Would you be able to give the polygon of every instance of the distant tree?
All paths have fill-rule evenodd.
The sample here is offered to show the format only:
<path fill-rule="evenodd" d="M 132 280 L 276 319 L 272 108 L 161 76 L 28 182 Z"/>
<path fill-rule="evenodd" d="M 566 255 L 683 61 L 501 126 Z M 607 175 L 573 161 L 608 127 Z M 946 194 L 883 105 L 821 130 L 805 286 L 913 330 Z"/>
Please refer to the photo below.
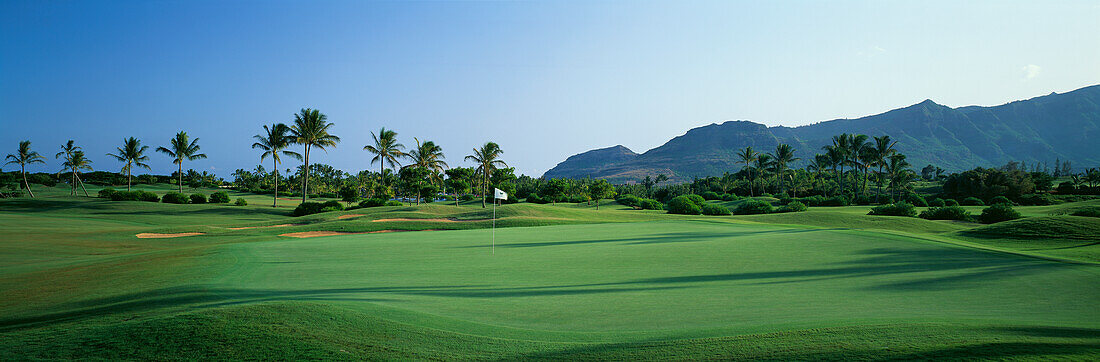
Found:
<path fill-rule="evenodd" d="M 562 179 L 550 179 L 540 187 L 539 194 L 553 203 L 555 203 L 564 196 L 569 186 L 566 180 Z"/>
<path fill-rule="evenodd" d="M 588 185 L 588 192 L 591 199 L 596 201 L 596 209 L 599 210 L 599 200 L 607 198 L 612 198 L 616 195 L 613 186 L 605 180 L 599 179 Z"/>
<path fill-rule="evenodd" d="M 489 179 L 493 171 L 499 166 L 508 166 L 505 162 L 499 159 L 500 155 L 503 153 L 499 146 L 493 142 L 487 142 L 479 149 L 477 148 L 473 149 L 473 154 L 465 156 L 465 160 L 472 161 L 478 164 L 483 177 L 482 187 L 482 200 L 483 208 L 486 208 L 485 197 L 490 190 Z"/>
<path fill-rule="evenodd" d="M 879 174 L 882 174 L 885 167 L 889 165 L 889 158 L 898 153 L 894 147 L 898 141 L 893 141 L 890 136 L 886 135 L 874 137 L 874 144 L 870 152 L 873 155 L 870 160 L 871 164 L 879 166 Z M 879 182 L 879 194 L 883 193 Z"/>
<path fill-rule="evenodd" d="M 908 184 L 912 179 L 912 171 L 909 169 L 910 165 L 906 160 L 906 156 L 902 154 L 894 154 L 889 157 L 886 167 L 886 171 L 889 176 L 891 195 L 891 199 L 894 199 L 894 194 Z"/>
<path fill-rule="evenodd" d="M 200 147 L 197 143 L 199 139 L 190 140 L 186 132 L 181 131 L 170 141 L 169 148 L 163 147 L 159 147 L 155 150 L 173 157 L 173 163 L 179 166 L 179 181 L 178 185 L 180 194 L 183 192 L 183 172 L 182 167 L 183 161 L 190 161 L 208 158 L 205 154 L 198 153 Z"/>
<path fill-rule="evenodd" d="M 57 153 L 55 156 L 55 159 L 61 158 L 63 156 L 66 161 L 72 158 L 73 152 L 81 149 L 81 147 L 75 145 L 74 140 L 68 140 L 67 143 L 62 145 L 62 151 Z M 76 169 L 65 169 L 71 171 L 71 178 L 70 185 L 71 187 L 70 196 L 76 195 L 77 180 L 76 179 Z"/>
<path fill-rule="evenodd" d="M 427 141 L 421 144 L 418 138 L 413 137 L 417 144 L 417 148 L 409 152 L 409 156 L 413 161 L 417 165 L 424 168 L 429 171 L 429 177 L 434 184 L 438 181 L 442 181 L 441 176 L 443 172 L 449 165 L 444 161 L 445 157 L 440 146 L 436 145 L 433 141 Z"/>
<path fill-rule="evenodd" d="M 739 159 L 736 163 L 744 164 L 743 170 L 747 171 L 749 175 L 749 185 L 750 197 L 753 197 L 753 186 L 754 177 L 752 168 L 754 163 L 759 159 L 759 153 L 754 151 L 751 146 L 748 146 L 736 153 Z"/>
<path fill-rule="evenodd" d="M 469 192 L 473 180 L 476 176 L 476 171 L 472 168 L 457 167 L 455 168 L 451 168 L 445 171 L 447 178 L 445 184 L 454 194 L 455 198 L 455 205 L 459 206 L 459 197 Z"/>
<path fill-rule="evenodd" d="M 29 186 L 26 175 L 25 168 L 27 164 L 41 163 L 44 164 L 44 157 L 39 154 L 38 152 L 32 151 L 30 147 L 31 143 L 29 140 L 20 141 L 17 153 L 7 155 L 5 159 L 10 160 L 5 164 L 18 164 L 21 169 L 21 173 L 24 183 L 29 195 L 33 198 L 35 197 Z"/>
<path fill-rule="evenodd" d="M 755 179 L 766 179 L 768 170 L 772 167 L 773 161 L 771 155 L 764 153 L 757 156 L 754 169 Z M 761 193 L 764 194 L 764 187 L 763 180 L 761 180 Z"/>
<path fill-rule="evenodd" d="M 921 169 L 921 178 L 924 180 L 928 181 L 932 181 L 934 178 L 935 171 L 935 167 L 930 164 Z"/>
<path fill-rule="evenodd" d="M 799 160 L 801 158 L 794 157 L 794 148 L 787 144 L 779 144 L 774 152 L 770 155 L 774 160 L 772 163 L 776 175 L 779 180 L 779 188 L 782 192 L 786 192 L 783 181 L 789 169 L 788 165 L 792 162 Z"/>
<path fill-rule="evenodd" d="M 302 155 L 296 152 L 286 150 L 292 143 L 296 142 L 296 138 L 291 135 L 291 128 L 285 124 L 281 123 L 277 123 L 270 126 L 266 125 L 263 126 L 264 130 L 263 134 L 254 135 L 255 141 L 252 146 L 253 149 L 259 148 L 264 151 L 261 156 L 261 163 L 266 157 L 271 157 L 273 162 L 274 184 L 273 207 L 277 207 L 278 193 L 278 185 L 279 177 L 278 168 L 281 161 L 280 154 L 300 160 L 303 159 Z M 262 174 L 262 166 L 257 171 Z"/>
<path fill-rule="evenodd" d="M 815 182 L 821 180 L 823 173 L 832 167 L 831 164 L 831 159 L 826 155 L 820 154 L 816 154 L 813 159 L 812 158 L 807 166 L 807 171 L 813 172 Z M 826 189 L 822 187 L 823 196 L 828 197 L 828 193 Z"/>
<path fill-rule="evenodd" d="M 396 140 L 397 133 L 391 130 L 388 130 L 383 127 L 377 134 L 371 133 L 374 144 L 365 146 L 362 148 L 376 156 L 371 159 L 371 164 L 379 161 L 380 169 L 380 177 L 384 174 L 386 164 L 395 169 L 401 165 L 398 159 L 409 156 L 402 150 L 406 147 Z M 385 184 L 384 180 L 380 180 Z"/>
<path fill-rule="evenodd" d="M 662 174 L 658 174 L 655 179 L 654 184 L 655 186 L 660 184 L 661 183 L 669 180 L 669 176 Z"/>
<path fill-rule="evenodd" d="M 127 175 L 127 191 L 130 191 L 132 180 L 132 168 L 135 166 L 147 169 L 151 169 L 145 162 L 150 158 L 143 153 L 150 147 L 141 145 L 141 141 L 133 137 L 125 138 L 122 146 L 116 148 L 117 154 L 108 153 L 106 154 L 125 164 L 122 169 Z"/>
<path fill-rule="evenodd" d="M 328 147 L 335 147 L 340 140 L 338 136 L 328 133 L 334 123 L 327 122 L 327 116 L 315 109 L 307 108 L 303 108 L 295 116 L 295 121 L 291 128 L 291 134 L 297 144 L 303 145 L 304 173 L 302 181 L 302 202 L 308 200 L 310 165 L 310 152 L 312 148 L 317 148 L 323 151 Z"/>
<path fill-rule="evenodd" d="M 68 170 L 72 172 L 74 181 L 75 183 L 79 183 L 86 196 L 90 196 L 79 177 L 79 170 L 86 170 L 91 171 L 92 167 L 89 165 L 93 162 L 86 158 L 84 152 L 80 150 L 74 150 L 65 156 L 65 160 L 63 164 L 64 169 L 62 171 Z"/>

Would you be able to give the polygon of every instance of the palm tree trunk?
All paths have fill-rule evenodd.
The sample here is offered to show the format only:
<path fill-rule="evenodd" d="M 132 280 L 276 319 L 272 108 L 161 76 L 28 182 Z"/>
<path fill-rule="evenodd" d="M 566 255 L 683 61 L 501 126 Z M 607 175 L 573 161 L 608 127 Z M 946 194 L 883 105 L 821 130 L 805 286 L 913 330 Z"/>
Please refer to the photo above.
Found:
<path fill-rule="evenodd" d="M 29 182 L 27 180 L 25 170 L 25 166 L 21 164 L 21 171 L 25 186 L 30 196 L 33 198 L 35 197 L 29 186 Z"/>
<path fill-rule="evenodd" d="M 80 186 L 83 190 L 86 196 L 86 197 L 90 197 L 90 196 L 83 183 L 81 179 L 74 173 L 74 176 L 79 184 L 80 184 Z"/>
<path fill-rule="evenodd" d="M 309 166 L 309 152 L 310 148 L 308 144 L 305 147 L 304 167 L 305 165 L 303 176 L 303 186 L 302 203 L 306 202 L 308 193 L 308 188 Z"/>
<path fill-rule="evenodd" d="M 178 189 L 181 194 L 183 193 L 182 184 L 182 160 L 179 164 L 178 173 Z"/>
<path fill-rule="evenodd" d="M 128 176 L 127 191 L 129 192 L 131 187 L 132 173 L 132 171 L 130 165 L 128 165 L 127 170 Z"/>
<path fill-rule="evenodd" d="M 76 173 L 75 168 L 72 169 L 71 180 L 71 196 L 75 196 L 76 194 Z"/>
<path fill-rule="evenodd" d="M 487 195 L 489 185 L 488 184 L 488 169 L 483 167 L 483 185 L 481 199 L 483 208 L 486 208 L 486 204 L 485 199 Z"/>
<path fill-rule="evenodd" d="M 278 183 L 279 179 L 278 168 L 278 163 L 273 160 L 274 172 L 274 191 L 273 204 L 273 208 L 277 208 L 278 192 Z"/>

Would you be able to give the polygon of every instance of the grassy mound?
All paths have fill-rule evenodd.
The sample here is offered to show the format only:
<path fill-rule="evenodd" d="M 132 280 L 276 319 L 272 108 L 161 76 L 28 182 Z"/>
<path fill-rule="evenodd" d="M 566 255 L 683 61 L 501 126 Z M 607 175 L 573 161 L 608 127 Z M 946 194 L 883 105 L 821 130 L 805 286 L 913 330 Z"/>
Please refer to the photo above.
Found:
<path fill-rule="evenodd" d="M 1094 218 L 1074 216 L 1047 216 L 1028 218 L 1004 222 L 980 227 L 965 231 L 961 233 L 966 236 L 984 238 L 1046 239 L 1052 239 L 1100 241 L 1100 219 Z"/>

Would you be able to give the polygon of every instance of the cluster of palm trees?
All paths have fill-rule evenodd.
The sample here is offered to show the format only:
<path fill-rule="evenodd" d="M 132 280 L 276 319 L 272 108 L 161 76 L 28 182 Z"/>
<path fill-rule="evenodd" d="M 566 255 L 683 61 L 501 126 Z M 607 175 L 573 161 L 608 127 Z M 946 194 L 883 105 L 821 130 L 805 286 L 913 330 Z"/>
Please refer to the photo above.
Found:
<path fill-rule="evenodd" d="M 846 133 L 832 137 L 831 144 L 822 147 L 823 152 L 808 160 L 806 170 L 812 172 L 820 179 L 823 174 L 832 173 L 838 183 L 841 193 L 845 193 L 847 175 L 854 173 L 860 184 L 850 186 L 856 191 L 865 195 L 868 190 L 868 181 L 872 176 L 877 177 L 881 195 L 883 184 L 887 185 L 893 192 L 897 185 L 910 181 L 916 177 L 904 155 L 897 152 L 895 146 L 897 142 L 887 135 L 870 138 L 866 135 Z M 750 196 L 753 196 L 755 182 L 766 174 L 774 175 L 778 181 L 780 190 L 785 191 L 785 182 L 790 181 L 793 176 L 790 168 L 790 164 L 801 159 L 794 156 L 794 148 L 787 144 L 779 144 L 773 152 L 767 153 L 756 152 L 751 146 L 737 151 L 738 163 L 744 165 L 744 169 L 748 175 Z M 872 171 L 873 167 L 879 170 Z"/>
<path fill-rule="evenodd" d="M 290 125 L 279 123 L 264 127 L 264 134 L 254 135 L 255 143 L 251 146 L 262 150 L 261 162 L 271 156 L 277 181 L 280 160 L 281 155 L 304 161 L 302 185 L 302 202 L 308 201 L 310 150 L 333 148 L 339 143 L 340 138 L 329 132 L 334 123 L 328 122 L 327 116 L 315 109 L 305 108 L 294 115 L 294 123 Z M 421 167 L 428 171 L 428 181 L 433 183 L 442 182 L 442 172 L 448 168 L 442 148 L 431 140 L 423 142 L 415 137 L 416 147 L 406 153 L 406 147 L 397 140 L 397 132 L 382 127 L 377 133 L 371 131 L 372 143 L 362 148 L 374 156 L 369 164 L 379 163 L 379 183 L 384 185 L 386 167 L 397 170 L 405 158 L 412 162 L 404 167 Z M 488 187 L 488 178 L 497 167 L 508 165 L 498 158 L 503 153 L 496 143 L 488 142 L 479 149 L 474 149 L 474 153 L 465 159 L 479 163 L 480 173 L 484 174 L 485 187 Z M 302 154 L 287 150 L 292 144 L 303 145 Z M 276 180 L 273 207 L 277 206 L 278 188 Z"/>

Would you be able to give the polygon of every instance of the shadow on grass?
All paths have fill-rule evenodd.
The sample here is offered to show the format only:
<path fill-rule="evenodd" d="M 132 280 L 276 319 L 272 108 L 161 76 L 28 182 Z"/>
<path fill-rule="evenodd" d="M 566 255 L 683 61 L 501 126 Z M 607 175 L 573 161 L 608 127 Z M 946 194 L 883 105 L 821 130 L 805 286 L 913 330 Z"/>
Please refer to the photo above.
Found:
<path fill-rule="evenodd" d="M 641 237 L 556 241 L 509 243 L 497 243 L 496 248 L 522 248 L 562 246 L 592 244 L 621 243 L 625 245 L 634 245 L 702 242 L 720 239 L 724 239 L 769 234 L 795 234 L 834 230 L 846 230 L 844 229 L 780 229 L 776 230 L 740 231 L 715 232 L 711 231 L 701 232 L 686 232 L 666 233 L 657 235 Z M 482 244 L 471 246 L 460 246 L 455 248 L 483 248 Z"/>

